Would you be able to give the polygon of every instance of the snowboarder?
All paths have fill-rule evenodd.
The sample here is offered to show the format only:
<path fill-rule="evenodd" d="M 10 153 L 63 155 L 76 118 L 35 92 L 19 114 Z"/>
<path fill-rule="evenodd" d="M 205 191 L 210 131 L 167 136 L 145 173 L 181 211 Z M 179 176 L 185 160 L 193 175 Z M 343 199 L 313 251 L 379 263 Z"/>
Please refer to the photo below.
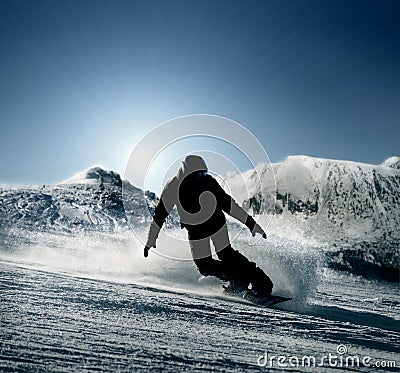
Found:
<path fill-rule="evenodd" d="M 225 281 L 230 281 L 226 292 L 236 293 L 247 289 L 251 283 L 251 291 L 258 297 L 267 297 L 272 293 L 273 284 L 269 277 L 258 267 L 230 245 L 224 212 L 228 213 L 249 228 L 254 237 L 257 232 L 266 238 L 264 230 L 234 201 L 232 197 L 225 192 L 216 180 L 209 173 L 205 161 L 200 156 L 190 155 L 185 158 L 177 175 L 166 184 L 156 207 L 143 254 L 146 258 L 151 247 L 156 247 L 156 241 L 160 230 L 171 210 L 176 206 L 181 220 L 181 227 L 187 229 L 190 247 L 193 259 L 200 273 L 204 276 L 215 276 Z M 213 243 L 219 260 L 213 259 L 210 246 L 210 238 Z"/>

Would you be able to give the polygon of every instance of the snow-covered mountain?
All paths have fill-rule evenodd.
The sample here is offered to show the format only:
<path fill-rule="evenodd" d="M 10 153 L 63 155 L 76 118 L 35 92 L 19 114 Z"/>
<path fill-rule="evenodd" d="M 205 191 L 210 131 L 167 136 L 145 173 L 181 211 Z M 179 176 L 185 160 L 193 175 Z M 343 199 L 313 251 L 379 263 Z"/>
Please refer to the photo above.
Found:
<path fill-rule="evenodd" d="M 99 167 L 93 167 L 70 178 L 55 186 L 26 186 L 20 187 L 0 186 L 0 219 L 2 223 L 2 230 L 23 229 L 51 232 L 100 231 L 112 232 L 116 230 L 128 228 L 126 215 L 122 200 L 122 188 L 124 184 L 124 192 L 130 196 L 132 205 L 135 210 L 134 214 L 143 215 L 147 207 L 142 198 L 143 192 L 139 189 L 122 180 L 118 173 L 104 170 Z"/>
<path fill-rule="evenodd" d="M 120 176 L 117 172 L 109 171 L 105 170 L 100 167 L 96 166 L 84 171 L 80 172 L 65 180 L 60 183 L 60 185 L 86 184 L 98 185 L 105 184 L 110 184 L 118 186 L 122 186 L 122 181 Z"/>
<path fill-rule="evenodd" d="M 391 157 L 384 161 L 382 165 L 386 167 L 389 167 L 394 168 L 398 170 L 400 169 L 400 157 L 394 156 L 395 157 Z"/>
<path fill-rule="evenodd" d="M 347 161 L 341 161 L 315 158 L 304 156 L 290 156 L 281 163 L 273 164 L 276 181 L 276 191 L 271 183 L 265 182 L 261 184 L 257 182 L 256 174 L 261 175 L 261 181 L 271 171 L 271 167 L 264 164 L 258 165 L 256 169 L 248 171 L 243 174 L 228 174 L 224 179 L 229 188 L 240 202 L 254 213 L 262 213 L 263 199 L 268 198 L 272 195 L 276 198 L 276 204 L 274 208 L 276 214 L 290 214 L 302 219 L 308 219 L 310 228 L 319 229 L 323 227 L 335 232 L 339 239 L 343 237 L 358 240 L 384 238 L 400 238 L 400 169 L 395 167 L 399 158 L 394 156 L 381 165 L 372 165 Z M 251 194 L 247 194 L 245 189 L 237 187 L 243 185 L 243 178 Z"/>
<path fill-rule="evenodd" d="M 400 232 L 400 180 L 399 157 L 392 157 L 379 166 L 353 162 L 322 159 L 303 156 L 291 156 L 282 162 L 270 166 L 263 164 L 242 174 L 230 173 L 223 178 L 225 186 L 240 204 L 251 212 L 258 214 L 273 213 L 277 228 L 269 227 L 269 233 L 286 236 L 292 231 L 300 232 L 303 240 L 312 240 L 333 253 L 330 259 L 331 265 L 336 268 L 365 273 L 383 266 L 393 272 L 389 279 L 398 279 Z M 127 216 L 137 224 L 145 223 L 149 220 L 148 206 L 152 207 L 157 199 L 154 193 L 147 193 L 147 204 L 143 197 L 143 191 L 122 180 L 118 173 L 94 167 L 53 186 L 0 186 L 0 232 L 5 237 L 13 230 L 25 230 L 57 233 L 62 232 L 93 231 L 114 232 L 129 228 Z M 262 181 L 262 189 L 257 181 L 259 176 Z M 275 174 L 276 188 L 272 181 Z M 173 226 L 177 219 L 171 219 Z M 123 204 L 122 188 L 125 196 Z"/>

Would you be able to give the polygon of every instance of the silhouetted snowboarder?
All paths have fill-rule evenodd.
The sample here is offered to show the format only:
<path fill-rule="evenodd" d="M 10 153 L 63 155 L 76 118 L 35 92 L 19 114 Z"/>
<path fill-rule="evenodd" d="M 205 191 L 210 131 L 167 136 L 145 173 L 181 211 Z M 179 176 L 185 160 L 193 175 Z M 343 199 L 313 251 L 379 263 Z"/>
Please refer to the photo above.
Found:
<path fill-rule="evenodd" d="M 250 261 L 230 245 L 224 211 L 247 226 L 253 235 L 259 233 L 266 239 L 265 231 L 226 193 L 215 179 L 207 173 L 208 169 L 204 160 L 199 156 L 189 154 L 185 159 L 177 175 L 166 184 L 157 205 L 149 231 L 146 245 L 144 249 L 144 256 L 147 257 L 149 249 L 156 246 L 156 240 L 160 230 L 171 210 L 176 206 L 181 220 L 181 226 L 187 229 L 190 247 L 193 259 L 201 274 L 205 276 L 215 276 L 225 281 L 230 281 L 230 285 L 227 290 L 234 293 L 247 289 L 251 282 L 252 292 L 258 297 L 270 296 L 273 286 L 272 280 L 254 263 Z M 210 244 L 210 238 L 213 243 L 219 260 L 213 259 Z"/>

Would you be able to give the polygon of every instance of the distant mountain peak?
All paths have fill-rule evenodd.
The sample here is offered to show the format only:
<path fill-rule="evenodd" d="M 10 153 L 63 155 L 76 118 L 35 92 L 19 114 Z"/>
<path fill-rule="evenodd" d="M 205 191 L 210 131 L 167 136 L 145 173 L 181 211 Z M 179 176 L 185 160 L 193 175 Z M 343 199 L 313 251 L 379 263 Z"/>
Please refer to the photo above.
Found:
<path fill-rule="evenodd" d="M 385 160 L 382 164 L 383 166 L 392 168 L 396 169 L 400 169 L 400 157 L 398 156 L 392 156 Z"/>
<path fill-rule="evenodd" d="M 111 184 L 119 186 L 122 185 L 122 181 L 120 175 L 113 171 L 105 170 L 99 166 L 95 166 L 83 171 L 78 173 L 67 179 L 61 182 L 60 184 L 103 184 L 101 183 Z"/>

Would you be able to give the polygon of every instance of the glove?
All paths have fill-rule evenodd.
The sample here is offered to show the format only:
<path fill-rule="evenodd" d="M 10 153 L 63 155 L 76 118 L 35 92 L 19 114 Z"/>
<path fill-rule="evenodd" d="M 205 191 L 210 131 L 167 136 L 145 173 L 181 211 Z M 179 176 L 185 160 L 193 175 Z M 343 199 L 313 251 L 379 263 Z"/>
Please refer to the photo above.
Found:
<path fill-rule="evenodd" d="M 150 227 L 146 244 L 144 248 L 144 257 L 147 258 L 148 256 L 149 251 L 151 247 L 156 247 L 156 241 L 160 231 L 160 229 L 154 221 L 153 221 L 150 226 Z"/>
<path fill-rule="evenodd" d="M 249 215 L 248 214 L 245 224 L 249 229 L 251 232 L 253 237 L 258 233 L 265 239 L 267 238 L 266 234 L 259 224 L 257 224 L 253 218 Z"/>
<path fill-rule="evenodd" d="M 147 247 L 149 249 L 152 247 L 156 247 L 156 241 L 158 237 L 160 231 L 160 227 L 153 221 L 150 226 L 150 228 L 148 234 L 147 241 L 145 247 Z"/>
<path fill-rule="evenodd" d="M 258 233 L 265 239 L 267 238 L 267 236 L 265 232 L 261 227 L 260 225 L 256 223 L 253 228 L 251 232 L 253 237 Z"/>

